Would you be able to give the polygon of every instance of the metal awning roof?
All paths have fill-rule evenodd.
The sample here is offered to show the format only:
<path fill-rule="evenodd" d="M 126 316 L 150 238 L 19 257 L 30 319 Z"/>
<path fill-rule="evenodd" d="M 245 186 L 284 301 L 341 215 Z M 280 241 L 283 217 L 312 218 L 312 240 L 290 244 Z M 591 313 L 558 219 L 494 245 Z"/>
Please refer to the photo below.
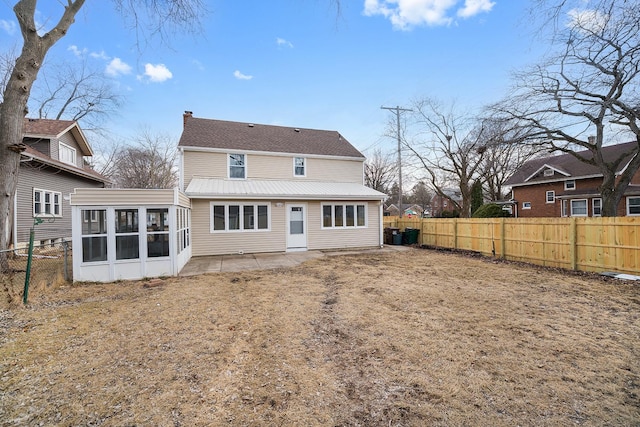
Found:
<path fill-rule="evenodd" d="M 319 182 L 307 181 L 251 180 L 236 180 L 205 178 L 193 178 L 184 192 L 191 198 L 222 199 L 294 199 L 317 200 L 384 200 L 387 196 L 383 193 L 377 191 L 360 184 L 354 183 Z"/>

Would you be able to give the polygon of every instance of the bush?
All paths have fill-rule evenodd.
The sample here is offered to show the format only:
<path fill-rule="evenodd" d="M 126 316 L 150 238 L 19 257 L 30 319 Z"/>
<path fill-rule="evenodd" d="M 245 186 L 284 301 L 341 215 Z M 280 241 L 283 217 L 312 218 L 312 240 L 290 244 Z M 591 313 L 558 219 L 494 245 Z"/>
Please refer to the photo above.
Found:
<path fill-rule="evenodd" d="M 509 217 L 511 216 L 509 212 L 505 210 L 503 210 L 501 206 L 493 203 L 485 204 L 480 207 L 473 213 L 472 218 L 490 218 Z"/>

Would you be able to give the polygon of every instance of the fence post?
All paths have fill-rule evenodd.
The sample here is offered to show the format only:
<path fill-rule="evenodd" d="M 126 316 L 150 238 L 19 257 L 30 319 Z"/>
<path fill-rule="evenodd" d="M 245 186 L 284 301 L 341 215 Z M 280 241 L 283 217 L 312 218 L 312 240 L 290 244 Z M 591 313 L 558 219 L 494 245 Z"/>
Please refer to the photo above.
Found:
<path fill-rule="evenodd" d="M 453 228 L 454 249 L 456 249 L 458 248 L 457 243 L 458 234 L 457 225 L 457 220 L 455 217 L 453 220 Z"/>
<path fill-rule="evenodd" d="M 502 259 L 506 259 L 506 237 L 505 235 L 506 233 L 505 218 L 501 218 L 500 221 L 501 227 L 500 225 L 500 229 L 501 237 L 500 235 L 501 246 L 502 254 L 501 252 L 501 257 Z"/>
<path fill-rule="evenodd" d="M 64 257 L 64 278 L 66 282 L 69 282 L 68 265 L 68 242 L 64 239 L 62 242 Z"/>
<path fill-rule="evenodd" d="M 577 270 L 577 229 L 576 218 L 572 217 L 570 220 L 569 235 L 569 242 L 570 246 L 569 250 L 570 260 L 570 265 L 572 270 Z"/>

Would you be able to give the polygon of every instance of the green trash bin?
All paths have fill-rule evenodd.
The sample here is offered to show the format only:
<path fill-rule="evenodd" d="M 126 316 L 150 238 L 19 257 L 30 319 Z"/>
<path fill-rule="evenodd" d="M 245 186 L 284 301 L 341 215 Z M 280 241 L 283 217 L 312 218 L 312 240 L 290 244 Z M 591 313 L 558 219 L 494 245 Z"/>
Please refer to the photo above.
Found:
<path fill-rule="evenodd" d="M 406 228 L 404 232 L 402 233 L 403 235 L 402 243 L 406 245 L 418 244 L 419 229 L 410 228 Z"/>

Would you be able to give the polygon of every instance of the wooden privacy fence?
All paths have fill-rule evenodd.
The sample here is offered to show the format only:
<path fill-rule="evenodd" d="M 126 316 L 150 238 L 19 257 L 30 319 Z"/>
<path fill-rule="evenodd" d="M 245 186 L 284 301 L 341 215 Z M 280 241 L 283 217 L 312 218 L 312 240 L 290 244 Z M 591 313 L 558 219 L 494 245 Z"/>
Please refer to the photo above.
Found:
<path fill-rule="evenodd" d="M 390 217 L 384 217 L 384 227 L 396 227 L 402 231 L 408 228 L 416 228 L 420 230 L 419 241 L 421 245 L 473 251 L 510 260 L 526 262 L 544 266 L 557 267 L 574 270 L 597 272 L 612 271 L 636 275 L 640 274 L 640 218 L 628 217 L 602 218 L 523 218 L 453 219 L 427 218 L 423 219 Z"/>

